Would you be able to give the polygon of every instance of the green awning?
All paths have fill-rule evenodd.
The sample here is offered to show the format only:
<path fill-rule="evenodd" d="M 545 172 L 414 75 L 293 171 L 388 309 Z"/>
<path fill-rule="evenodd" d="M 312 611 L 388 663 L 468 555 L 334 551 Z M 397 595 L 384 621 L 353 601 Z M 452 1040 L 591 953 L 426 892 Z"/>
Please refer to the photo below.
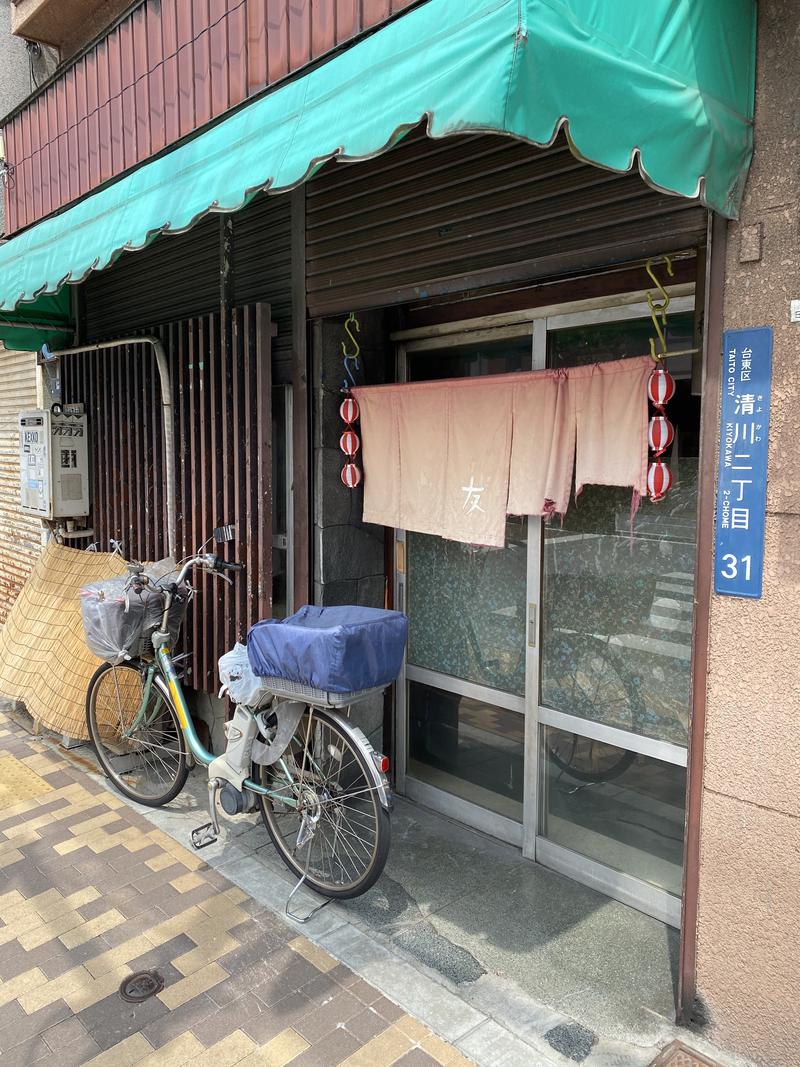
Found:
<path fill-rule="evenodd" d="M 365 159 L 385 151 L 424 118 L 432 138 L 469 133 L 503 133 L 541 146 L 550 144 L 563 126 L 576 156 L 621 173 L 636 167 L 648 184 L 666 192 L 697 199 L 726 216 L 735 217 L 752 151 L 756 6 L 753 0 L 429 0 L 315 69 L 257 99 L 194 138 L 0 246 L 0 308 L 9 308 L 108 266 L 122 251 L 141 248 L 160 233 L 185 231 L 210 211 L 236 211 L 261 189 L 285 190 L 302 183 L 330 158 Z"/>
<path fill-rule="evenodd" d="M 55 295 L 41 295 L 34 302 L 22 304 L 15 310 L 8 311 L 0 310 L 0 340 L 8 351 L 39 351 L 44 343 L 53 349 L 69 346 L 72 342 L 74 331 L 71 319 L 71 291 L 64 288 Z"/>

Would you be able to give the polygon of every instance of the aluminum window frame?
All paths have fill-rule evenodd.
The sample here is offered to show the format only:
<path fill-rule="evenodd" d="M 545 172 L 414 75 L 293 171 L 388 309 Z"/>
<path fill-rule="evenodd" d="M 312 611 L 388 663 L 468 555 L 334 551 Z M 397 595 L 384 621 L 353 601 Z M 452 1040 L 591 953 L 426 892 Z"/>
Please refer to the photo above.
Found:
<path fill-rule="evenodd" d="M 681 926 L 681 899 L 674 894 L 550 841 L 539 832 L 543 805 L 541 769 L 544 727 L 550 726 L 678 766 L 687 767 L 687 748 L 551 709 L 541 703 L 540 653 L 542 632 L 541 587 L 544 540 L 542 520 L 528 516 L 528 532 L 526 694 L 521 699 L 404 663 L 395 690 L 397 791 L 415 801 L 522 848 L 523 855 L 674 927 Z M 510 710 L 519 710 L 509 702 L 522 700 L 525 736 L 523 820 L 521 824 L 407 774 L 408 720 L 408 681 L 431 678 L 430 684 L 488 700 Z M 650 314 L 645 291 L 554 305 L 397 332 L 389 335 L 396 344 L 396 381 L 407 381 L 408 355 L 484 341 L 531 337 L 531 369 L 546 368 L 548 333 L 558 330 L 645 318 Z M 407 610 L 406 531 L 395 530 L 395 606 Z M 671 298 L 670 313 L 695 311 L 695 284 L 686 283 L 666 288 Z"/>

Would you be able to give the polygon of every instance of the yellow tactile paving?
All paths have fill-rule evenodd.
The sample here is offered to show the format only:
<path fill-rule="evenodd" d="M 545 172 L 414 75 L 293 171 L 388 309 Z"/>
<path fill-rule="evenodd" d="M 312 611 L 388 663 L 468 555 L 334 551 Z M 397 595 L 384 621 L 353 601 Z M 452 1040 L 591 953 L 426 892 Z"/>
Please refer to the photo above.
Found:
<path fill-rule="evenodd" d="M 2 821 L 37 809 L 42 801 L 38 798 L 22 800 L 2 810 Z M 79 783 L 75 783 L 60 789 L 52 790 L 46 800 L 51 801 L 79 795 L 87 797 L 91 795 Z M 49 815 L 38 816 L 42 821 L 42 825 L 50 820 Z"/>
<path fill-rule="evenodd" d="M 30 800 L 52 791 L 52 787 L 39 774 L 15 756 L 0 756 L 0 810 L 16 807 L 18 803 Z"/>
<path fill-rule="evenodd" d="M 0 984 L 0 1007 L 14 1003 L 29 1019 L 61 1002 L 80 1020 L 106 1018 L 106 1000 L 114 1007 L 121 982 L 142 965 L 138 959 L 180 937 L 179 954 L 167 957 L 173 973 L 157 997 L 170 1013 L 188 1009 L 187 1020 L 194 1018 L 192 1003 L 203 994 L 226 989 L 219 1020 L 212 1008 L 209 1026 L 203 1016 L 177 1036 L 174 1026 L 159 1038 L 157 1029 L 130 1036 L 88 1062 L 104 1067 L 285 1067 L 309 1051 L 315 1062 L 337 1067 L 343 1053 L 325 1058 L 327 1035 L 311 1043 L 278 1015 L 276 1025 L 285 1029 L 262 1044 L 248 1033 L 247 1016 L 238 1018 L 236 975 L 252 958 L 253 936 L 263 936 L 253 923 L 270 924 L 244 902 L 250 900 L 244 891 L 232 885 L 218 892 L 205 864 L 176 841 L 131 814 L 122 800 L 110 792 L 93 793 L 79 783 L 51 789 L 44 778 L 65 763 L 43 747 L 27 746 L 32 753 L 15 761 L 26 776 L 40 777 L 48 789 L 37 797 L 14 797 L 14 803 L 0 810 L 0 868 L 33 858 L 34 884 L 23 882 L 0 895 L 0 946 L 15 942 L 24 953 L 52 943 L 53 960 L 74 952 L 64 971 L 48 978 L 48 955 L 41 967 L 31 966 Z M 393 1025 L 378 1013 L 382 1032 L 341 1063 L 341 1067 L 389 1067 L 413 1049 L 421 1049 L 440 1067 L 467 1067 L 468 1061 L 416 1020 L 404 1015 Z M 347 969 L 305 936 L 286 930 L 280 942 L 304 961 L 292 968 L 301 984 L 286 990 L 287 997 L 316 974 L 328 974 L 344 990 Z M 142 880 L 159 895 L 151 917 L 146 898 L 128 921 L 125 903 L 136 900 L 144 870 L 152 872 Z M 105 854 L 121 845 L 131 854 L 131 867 Z M 104 902 L 104 892 L 114 892 L 116 876 L 130 890 Z M 204 900 L 192 904 L 183 896 L 203 887 Z M 265 956 L 274 950 L 274 926 L 264 946 Z M 42 874 L 50 871 L 54 882 L 42 889 Z M 132 928 L 125 941 L 113 944 L 123 933 L 129 920 Z M 348 1030 L 347 1049 L 355 1048 L 356 1040 Z M 311 1014 L 321 1009 L 312 999 L 306 1010 Z M 87 953 L 97 937 L 97 950 L 84 962 Z M 76 871 L 87 880 L 76 890 Z M 111 946 L 102 938 L 116 930 Z M 230 1011 L 230 1033 L 224 1017 Z M 35 891 L 25 896 L 28 883 Z"/>

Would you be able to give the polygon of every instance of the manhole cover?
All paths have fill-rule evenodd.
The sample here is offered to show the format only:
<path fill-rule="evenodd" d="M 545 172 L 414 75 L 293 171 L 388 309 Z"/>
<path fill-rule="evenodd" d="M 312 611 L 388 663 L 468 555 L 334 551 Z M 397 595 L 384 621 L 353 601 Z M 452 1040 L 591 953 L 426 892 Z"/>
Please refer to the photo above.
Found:
<path fill-rule="evenodd" d="M 674 1041 L 664 1048 L 660 1054 L 649 1067 L 720 1067 L 719 1064 L 679 1041 Z"/>
<path fill-rule="evenodd" d="M 139 1003 L 159 993 L 164 988 L 164 979 L 157 971 L 142 971 L 130 975 L 124 979 L 120 986 L 119 993 L 123 1000 L 133 1003 Z"/>

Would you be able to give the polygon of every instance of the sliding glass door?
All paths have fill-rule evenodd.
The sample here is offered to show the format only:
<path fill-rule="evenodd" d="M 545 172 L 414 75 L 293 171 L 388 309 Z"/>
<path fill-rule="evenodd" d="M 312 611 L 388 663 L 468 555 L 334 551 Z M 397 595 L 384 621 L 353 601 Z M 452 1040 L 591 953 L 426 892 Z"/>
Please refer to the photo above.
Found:
<path fill-rule="evenodd" d="M 675 483 L 665 502 L 632 508 L 631 491 L 589 485 L 562 521 L 544 523 L 537 517 L 509 517 L 505 549 L 485 549 L 404 531 L 397 531 L 397 604 L 409 613 L 410 637 L 405 675 L 398 685 L 398 787 L 412 798 L 522 847 L 526 855 L 676 925 L 680 914 L 694 579 L 699 399 L 691 394 L 691 355 L 670 365 L 678 387 L 668 413 L 678 429 L 669 460 Z M 415 380 L 574 365 L 643 354 L 651 326 L 641 303 L 620 301 L 619 306 L 548 314 L 533 312 L 527 321 L 491 323 L 430 337 L 403 336 L 397 368 L 402 379 Z M 672 350 L 692 348 L 693 297 L 675 298 L 668 337 Z"/>

